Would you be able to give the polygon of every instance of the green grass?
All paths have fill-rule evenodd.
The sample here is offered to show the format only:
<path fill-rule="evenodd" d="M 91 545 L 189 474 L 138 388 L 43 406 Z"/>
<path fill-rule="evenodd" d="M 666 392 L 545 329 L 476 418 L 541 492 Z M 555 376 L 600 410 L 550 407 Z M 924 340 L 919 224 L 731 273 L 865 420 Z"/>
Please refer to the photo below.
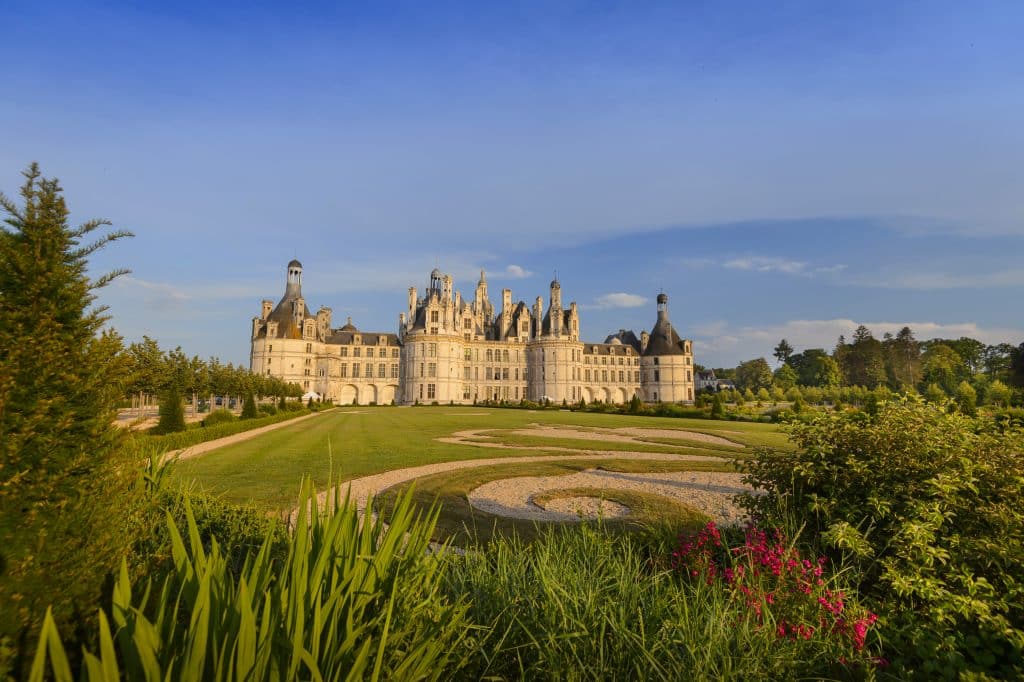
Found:
<path fill-rule="evenodd" d="M 176 464 L 175 475 L 233 502 L 251 502 L 270 511 L 292 508 L 302 476 L 309 476 L 319 490 L 327 486 L 329 480 L 340 481 L 401 468 L 445 461 L 571 453 L 438 442 L 438 438 L 464 430 L 525 428 L 532 424 L 601 428 L 632 427 L 693 430 L 720 436 L 749 446 L 764 445 L 787 447 L 787 439 L 774 425 L 690 419 L 661 418 L 560 411 L 536 411 L 467 407 L 426 407 L 406 408 L 361 406 L 351 410 L 337 409 L 294 425 L 285 426 L 242 443 L 234 444 Z M 734 456 L 738 450 L 692 443 L 685 448 L 667 448 L 690 454 Z M 627 444 L 580 441 L 581 449 L 610 449 Z M 640 447 L 632 444 L 627 449 L 657 451 L 665 446 Z"/>

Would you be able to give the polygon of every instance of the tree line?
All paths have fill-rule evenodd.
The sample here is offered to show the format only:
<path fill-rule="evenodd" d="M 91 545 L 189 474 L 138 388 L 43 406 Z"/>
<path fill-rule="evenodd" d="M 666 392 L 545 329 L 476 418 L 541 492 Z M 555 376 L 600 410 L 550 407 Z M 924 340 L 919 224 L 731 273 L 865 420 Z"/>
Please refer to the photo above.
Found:
<path fill-rule="evenodd" d="M 231 399 L 238 401 L 251 394 L 257 397 L 297 398 L 302 396 L 302 389 L 298 384 L 287 382 L 275 377 L 252 373 L 248 369 L 228 363 L 224 364 L 216 356 L 205 360 L 197 356 L 188 357 L 179 346 L 172 350 L 163 350 L 155 340 L 145 335 L 141 341 L 130 344 L 125 351 L 126 371 L 126 397 L 133 407 L 145 404 L 155 396 L 180 395 L 191 396 L 194 410 L 200 397 L 209 397 L 211 406 L 219 396 L 226 407 Z"/>
<path fill-rule="evenodd" d="M 744 361 L 734 368 L 714 368 L 717 378 L 733 381 L 740 391 L 787 391 L 794 387 L 825 390 L 846 387 L 858 387 L 871 391 L 882 389 L 902 393 L 920 393 L 933 400 L 972 395 L 978 403 L 1006 406 L 1020 400 L 1024 381 L 1024 342 L 1017 346 L 1007 343 L 987 344 L 972 338 L 917 340 L 912 329 L 905 326 L 895 334 L 887 332 L 878 340 L 867 327 L 860 325 L 849 341 L 841 335 L 831 353 L 821 348 L 810 348 L 799 352 L 784 338 L 775 346 L 773 355 L 779 366 L 773 371 L 764 357 Z"/>

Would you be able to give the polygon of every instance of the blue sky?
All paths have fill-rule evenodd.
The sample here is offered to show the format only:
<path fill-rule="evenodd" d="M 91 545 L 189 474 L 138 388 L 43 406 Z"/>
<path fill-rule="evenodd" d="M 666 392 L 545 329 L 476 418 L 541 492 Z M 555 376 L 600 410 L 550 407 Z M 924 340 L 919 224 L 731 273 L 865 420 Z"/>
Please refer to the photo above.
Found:
<path fill-rule="evenodd" d="M 970 335 L 989 341 L 1023 342 L 1024 246 L 1024 5 L 1018 2 L 520 3 L 23 2 L 6 1 L 0 52 L 0 190 L 15 195 L 22 169 L 33 159 L 62 180 L 75 218 L 105 217 L 137 234 L 95 258 L 96 272 L 123 265 L 134 271 L 103 293 L 117 328 L 130 340 L 149 333 L 165 345 L 237 362 L 247 360 L 249 322 L 263 298 L 280 298 L 288 259 L 302 260 L 309 303 L 331 305 L 339 325 L 349 314 L 362 329 L 394 330 L 408 285 L 422 286 L 437 264 L 470 296 L 480 267 L 487 268 L 493 297 L 510 285 L 517 300 L 543 295 L 556 269 L 566 297 L 581 304 L 584 337 L 595 341 L 618 329 L 651 327 L 657 291 L 669 293 L 672 319 L 683 335 L 695 338 L 698 363 L 720 366 L 767 354 L 782 335 L 798 347 L 825 346 L 863 322 L 880 334 L 910 323 L 921 337 Z"/>

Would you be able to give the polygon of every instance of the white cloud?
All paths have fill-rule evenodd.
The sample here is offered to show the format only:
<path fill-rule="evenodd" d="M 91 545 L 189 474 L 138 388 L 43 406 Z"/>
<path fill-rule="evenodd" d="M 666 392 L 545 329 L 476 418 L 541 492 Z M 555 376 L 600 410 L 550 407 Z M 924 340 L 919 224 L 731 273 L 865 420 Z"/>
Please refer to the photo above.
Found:
<path fill-rule="evenodd" d="M 723 260 L 718 260 L 710 258 L 686 258 L 681 261 L 682 265 L 693 270 L 699 270 L 711 267 L 720 267 L 731 270 L 762 273 L 777 273 L 811 278 L 820 275 L 838 274 L 848 267 L 844 264 L 814 266 L 807 262 L 790 258 L 771 256 L 756 256 L 746 255 Z"/>
<path fill-rule="evenodd" d="M 807 272 L 808 263 L 784 258 L 752 256 L 733 259 L 723 263 L 723 267 L 729 269 L 744 270 L 760 272 L 779 272 L 787 274 L 803 274 Z"/>
<path fill-rule="evenodd" d="M 529 271 L 518 265 L 510 264 L 506 268 L 503 274 L 504 278 L 513 279 L 522 279 L 530 277 L 535 273 Z"/>
<path fill-rule="evenodd" d="M 599 296 L 596 300 L 596 304 L 588 307 L 601 309 L 624 308 L 633 308 L 642 306 L 646 304 L 648 299 L 639 295 L 621 292 L 615 292 Z"/>

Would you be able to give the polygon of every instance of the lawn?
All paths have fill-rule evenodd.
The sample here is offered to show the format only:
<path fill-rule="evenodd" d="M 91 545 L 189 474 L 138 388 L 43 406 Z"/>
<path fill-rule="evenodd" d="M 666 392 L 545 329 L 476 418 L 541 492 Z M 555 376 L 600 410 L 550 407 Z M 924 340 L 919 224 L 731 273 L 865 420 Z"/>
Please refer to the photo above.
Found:
<path fill-rule="evenodd" d="M 569 447 L 583 451 L 596 450 L 670 452 L 730 457 L 749 453 L 752 446 L 788 447 L 786 437 L 770 424 L 645 417 L 548 410 L 542 411 L 465 407 L 381 407 L 337 408 L 295 425 L 288 425 L 248 441 L 237 443 L 176 464 L 174 475 L 234 502 L 252 502 L 270 511 L 289 509 L 294 505 L 302 477 L 309 476 L 319 490 L 332 481 L 336 482 L 391 470 L 438 462 L 486 458 L 557 454 L 573 455 L 563 450 L 537 449 Z M 459 431 L 495 429 L 502 430 L 527 428 L 532 424 L 588 429 L 629 427 L 689 430 L 719 436 L 747 446 L 744 450 L 683 441 L 648 445 L 615 443 L 557 438 L 529 439 L 523 444 L 497 430 L 496 438 L 480 438 L 476 444 L 441 442 L 437 440 Z M 643 462 L 645 468 L 655 463 Z"/>

